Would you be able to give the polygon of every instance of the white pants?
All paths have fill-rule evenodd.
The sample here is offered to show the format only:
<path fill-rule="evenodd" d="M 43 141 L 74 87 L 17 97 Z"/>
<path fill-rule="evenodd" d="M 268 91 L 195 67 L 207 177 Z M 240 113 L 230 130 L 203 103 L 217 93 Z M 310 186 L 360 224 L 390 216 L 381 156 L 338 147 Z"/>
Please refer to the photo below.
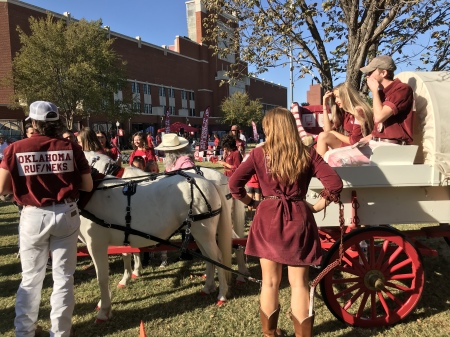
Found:
<path fill-rule="evenodd" d="M 80 219 L 76 203 L 67 203 L 38 208 L 29 206 L 23 208 L 20 220 L 20 254 L 22 269 L 22 281 L 17 292 L 15 309 L 16 313 L 15 324 L 16 337 L 34 337 L 41 298 L 41 291 L 45 275 L 49 251 L 52 253 L 53 279 L 53 291 L 51 297 L 51 327 L 50 336 L 65 337 L 70 335 L 72 314 L 74 307 L 73 276 L 76 266 L 77 239 L 79 233 Z"/>

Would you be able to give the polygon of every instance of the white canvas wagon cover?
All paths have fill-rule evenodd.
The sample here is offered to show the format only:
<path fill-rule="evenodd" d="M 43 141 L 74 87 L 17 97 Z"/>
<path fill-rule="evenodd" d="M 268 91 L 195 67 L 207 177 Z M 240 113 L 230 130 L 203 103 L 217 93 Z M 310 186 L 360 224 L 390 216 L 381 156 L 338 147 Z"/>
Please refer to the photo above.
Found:
<path fill-rule="evenodd" d="M 415 99 L 415 114 L 414 137 L 414 144 L 419 145 L 418 155 L 416 159 L 416 163 L 420 163 L 429 164 L 437 167 L 445 177 L 450 177 L 450 72 L 444 71 L 439 72 L 403 72 L 395 76 L 402 81 L 410 85 L 414 91 Z"/>

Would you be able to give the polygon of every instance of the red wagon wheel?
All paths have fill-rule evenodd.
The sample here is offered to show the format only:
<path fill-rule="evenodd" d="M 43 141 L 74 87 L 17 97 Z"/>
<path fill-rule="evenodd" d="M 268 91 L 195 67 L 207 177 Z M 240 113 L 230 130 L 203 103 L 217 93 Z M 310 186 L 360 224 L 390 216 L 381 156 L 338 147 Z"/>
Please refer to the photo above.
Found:
<path fill-rule="evenodd" d="M 422 294 L 424 283 L 424 274 L 421 256 L 412 243 L 400 232 L 391 228 L 369 227 L 355 230 L 344 236 L 344 254 L 341 266 L 336 267 L 323 278 L 320 285 L 323 298 L 326 305 L 336 318 L 353 326 L 366 327 L 376 327 L 396 324 L 414 310 Z M 339 240 L 331 248 L 323 262 L 324 267 L 337 259 L 339 255 Z"/>

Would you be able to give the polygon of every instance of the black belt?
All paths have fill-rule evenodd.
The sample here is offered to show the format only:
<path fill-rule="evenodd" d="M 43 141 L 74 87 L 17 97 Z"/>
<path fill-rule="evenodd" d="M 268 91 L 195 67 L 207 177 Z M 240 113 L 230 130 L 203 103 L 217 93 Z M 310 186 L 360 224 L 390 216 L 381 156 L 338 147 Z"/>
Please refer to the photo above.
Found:
<path fill-rule="evenodd" d="M 375 137 L 371 140 L 373 140 L 377 142 L 384 142 L 396 144 L 401 145 L 406 145 L 406 141 L 401 139 L 391 139 Z"/>
<path fill-rule="evenodd" d="M 286 200 L 293 201 L 300 201 L 304 200 L 304 198 L 300 196 L 293 196 L 295 197 L 290 197 L 286 198 Z M 281 199 L 280 197 L 276 196 L 263 196 L 263 200 L 270 199 Z"/>

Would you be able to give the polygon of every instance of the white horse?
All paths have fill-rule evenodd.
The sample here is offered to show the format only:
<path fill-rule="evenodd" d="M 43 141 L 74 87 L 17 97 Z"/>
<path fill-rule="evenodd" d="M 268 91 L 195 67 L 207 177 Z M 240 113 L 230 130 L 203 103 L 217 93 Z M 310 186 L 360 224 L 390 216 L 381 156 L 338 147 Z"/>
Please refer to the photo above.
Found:
<path fill-rule="evenodd" d="M 136 192 L 131 198 L 131 228 L 166 240 L 187 219 L 191 201 L 191 186 L 185 177 L 175 175 L 170 177 L 160 177 L 154 181 L 142 182 L 137 185 Z M 97 224 L 92 220 L 81 217 L 80 237 L 86 244 L 95 266 L 101 294 L 100 309 L 97 316 L 97 322 L 107 321 L 111 316 L 111 297 L 109 289 L 109 274 L 107 248 L 111 245 L 123 245 L 125 233 L 121 230 L 104 227 Z M 229 267 L 231 263 L 231 213 L 222 211 L 219 215 L 192 222 L 191 231 L 202 254 Z M 127 197 L 123 193 L 123 186 L 96 190 L 84 209 L 92 214 L 97 218 L 108 224 L 115 224 L 126 227 L 125 215 L 127 204 Z M 221 198 L 213 184 L 199 175 L 188 173 L 194 179 L 199 189 L 194 187 L 194 201 L 192 207 L 193 214 L 204 214 L 208 212 L 205 198 L 213 211 L 222 207 Z M 227 276 L 223 269 L 218 268 L 219 288 L 218 301 L 226 301 L 228 290 Z M 132 247 L 144 247 L 156 244 L 156 242 L 136 235 L 129 235 L 129 242 Z M 216 290 L 213 272 L 211 277 L 207 276 L 203 292 L 210 293 Z M 102 181 L 100 188 L 126 183 L 126 180 L 118 179 Z M 218 237 L 219 247 L 216 242 L 216 233 Z"/>
<path fill-rule="evenodd" d="M 224 175 L 216 170 L 209 168 L 202 167 L 200 172 L 203 176 L 214 184 L 221 197 L 223 212 L 231 212 L 232 216 L 232 239 L 244 237 L 245 213 L 245 207 L 237 200 L 230 197 L 230 192 L 228 186 L 228 178 Z M 122 278 L 117 285 L 118 288 L 124 288 L 129 284 L 130 280 L 140 277 L 142 270 L 142 262 L 139 253 L 123 253 L 124 273 Z M 238 271 L 240 274 L 236 279 L 237 284 L 245 283 L 246 279 L 243 275 L 249 276 L 250 274 L 246 265 L 243 247 L 238 247 L 235 254 L 238 267 Z M 108 156 L 94 153 L 95 152 L 85 152 L 87 158 L 101 173 L 105 173 L 106 167 L 113 162 Z M 146 173 L 137 168 L 130 166 L 125 169 L 122 178 L 135 178 L 149 176 L 151 173 Z M 211 266 L 207 264 L 206 276 L 212 277 L 215 268 L 210 269 Z M 134 256 L 134 267 L 132 269 L 131 256 Z M 195 169 L 188 171 L 198 173 Z M 229 280 L 229 273 L 227 277 Z"/>
<path fill-rule="evenodd" d="M 244 237 L 245 213 L 245 207 L 237 200 L 231 197 L 228 185 L 228 178 L 224 175 L 216 170 L 210 168 L 202 167 L 197 171 L 196 169 L 186 170 L 186 172 L 197 173 L 201 174 L 205 178 L 214 184 L 221 198 L 222 206 L 222 212 L 229 212 L 232 216 L 232 238 L 235 239 Z M 125 271 L 122 280 L 119 282 L 120 286 L 127 285 L 130 279 L 139 275 L 141 264 L 138 254 L 135 254 L 135 266 L 133 270 L 131 270 L 131 256 L 125 263 Z M 248 276 L 250 275 L 245 260 L 243 247 L 239 247 L 236 251 L 235 255 L 239 273 Z M 122 178 L 135 178 L 149 176 L 150 174 L 134 167 L 126 167 Z M 214 267 L 214 266 L 207 264 L 206 276 L 211 276 L 207 273 L 214 273 Z M 239 275 L 236 279 L 236 283 L 245 283 L 246 281 L 245 276 Z M 213 268 L 212 271 L 208 268 Z"/>
<path fill-rule="evenodd" d="M 230 197 L 230 192 L 228 186 L 228 178 L 224 175 L 216 170 L 204 167 L 198 167 L 204 177 L 214 184 L 221 197 L 224 212 L 231 212 L 232 216 L 232 239 L 244 238 L 245 212 L 245 207 L 236 199 Z M 142 263 L 139 253 L 123 253 L 124 269 L 124 275 L 116 287 L 123 288 L 127 286 L 131 279 L 140 277 L 142 270 Z M 246 278 L 241 275 L 249 276 L 250 274 L 246 265 L 243 247 L 238 247 L 235 254 L 238 267 L 238 271 L 240 274 L 236 279 L 236 284 L 241 284 L 246 282 Z M 96 162 L 94 166 L 102 173 L 105 173 L 106 166 L 114 162 L 107 155 L 100 155 L 93 152 L 85 152 L 87 159 L 92 162 Z M 125 169 L 122 178 L 135 178 L 149 176 L 151 173 L 146 173 L 137 168 L 130 166 Z M 214 273 L 214 269 L 211 270 L 207 268 L 205 275 Z M 131 257 L 134 256 L 134 268 L 132 268 Z M 199 173 L 197 170 L 192 169 L 188 171 Z"/>

